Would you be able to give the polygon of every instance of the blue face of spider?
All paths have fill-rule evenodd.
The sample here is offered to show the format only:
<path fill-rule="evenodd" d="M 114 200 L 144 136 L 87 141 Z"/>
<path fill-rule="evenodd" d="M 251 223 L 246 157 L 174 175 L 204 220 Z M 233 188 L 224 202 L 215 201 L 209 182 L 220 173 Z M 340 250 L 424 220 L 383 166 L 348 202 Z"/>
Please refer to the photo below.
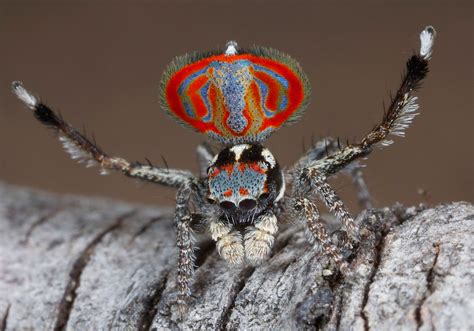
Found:
<path fill-rule="evenodd" d="M 208 197 L 211 202 L 218 204 L 225 213 L 238 214 L 257 214 L 264 210 L 283 197 L 285 187 L 282 173 L 277 162 L 268 149 L 256 144 L 239 144 L 222 150 L 214 159 L 208 170 L 209 193 Z"/>

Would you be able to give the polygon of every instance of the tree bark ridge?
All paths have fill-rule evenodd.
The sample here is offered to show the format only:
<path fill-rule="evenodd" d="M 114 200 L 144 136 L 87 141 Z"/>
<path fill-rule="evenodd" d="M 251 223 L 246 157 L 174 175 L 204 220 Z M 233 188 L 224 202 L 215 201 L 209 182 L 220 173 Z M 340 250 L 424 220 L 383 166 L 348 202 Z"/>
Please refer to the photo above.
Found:
<path fill-rule="evenodd" d="M 404 330 L 474 329 L 474 323 L 470 317 L 474 309 L 473 206 L 465 202 L 446 204 L 431 208 L 396 206 L 364 211 L 356 219 L 361 228 L 362 241 L 354 251 L 343 251 L 351 264 L 352 274 L 344 278 L 308 241 L 301 224 L 281 229 L 270 258 L 259 266 L 231 266 L 219 257 L 209 239 L 200 238 L 195 276 L 192 285 L 193 296 L 187 313 L 181 321 L 175 307 L 176 243 L 170 210 L 133 205 L 100 199 L 56 195 L 0 184 L 0 331 L 34 329 L 77 330 L 101 329 L 126 330 L 180 330 L 203 329 L 232 330 L 264 329 L 379 330 L 399 329 Z M 334 230 L 339 225 L 328 217 L 328 226 Z M 337 231 L 332 234 L 335 241 L 339 239 Z"/>

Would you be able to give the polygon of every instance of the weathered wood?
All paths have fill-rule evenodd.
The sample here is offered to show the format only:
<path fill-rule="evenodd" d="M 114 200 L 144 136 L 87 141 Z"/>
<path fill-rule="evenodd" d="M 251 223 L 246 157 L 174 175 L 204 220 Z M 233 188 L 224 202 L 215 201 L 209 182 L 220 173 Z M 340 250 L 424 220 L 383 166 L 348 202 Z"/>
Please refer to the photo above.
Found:
<path fill-rule="evenodd" d="M 172 303 L 174 299 L 176 252 L 173 227 L 168 210 L 131 205 L 100 199 L 58 196 L 0 184 L 0 330 L 70 330 L 253 329 L 267 329 L 382 330 L 386 329 L 427 330 L 474 330 L 474 257 L 473 230 L 474 208 L 470 203 L 452 203 L 430 209 L 395 207 L 363 212 L 357 219 L 363 229 L 363 242 L 350 257 L 354 273 L 345 279 L 307 242 L 302 225 L 294 225 L 282 230 L 276 242 L 272 257 L 260 266 L 232 267 L 220 259 L 209 241 L 202 238 L 193 290 L 194 297 L 187 315 L 180 321 Z"/>

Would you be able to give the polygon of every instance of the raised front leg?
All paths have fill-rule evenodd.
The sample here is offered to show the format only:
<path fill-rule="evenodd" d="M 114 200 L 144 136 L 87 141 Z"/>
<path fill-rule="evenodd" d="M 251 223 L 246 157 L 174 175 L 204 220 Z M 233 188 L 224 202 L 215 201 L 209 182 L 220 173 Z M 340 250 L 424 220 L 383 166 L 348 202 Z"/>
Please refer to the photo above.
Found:
<path fill-rule="evenodd" d="M 60 141 L 63 145 L 64 149 L 69 153 L 72 159 L 75 159 L 89 167 L 96 165 L 100 165 L 102 174 L 107 174 L 109 170 L 113 170 L 120 171 L 127 176 L 149 181 L 167 186 L 178 187 L 194 179 L 193 175 L 187 171 L 155 167 L 151 165 L 143 165 L 137 162 L 131 162 L 119 157 L 109 156 L 99 148 L 94 139 L 92 141 L 69 124 L 63 118 L 53 111 L 30 92 L 26 90 L 20 82 L 14 82 L 12 86 L 13 90 L 17 97 L 25 103 L 27 107 L 33 110 L 35 118 L 44 125 L 54 130 L 58 135 Z"/>
<path fill-rule="evenodd" d="M 418 106 L 417 101 L 417 97 L 413 96 L 413 92 L 419 87 L 422 81 L 426 76 L 429 70 L 428 63 L 431 57 L 436 32 L 430 25 L 421 32 L 420 37 L 421 45 L 418 53 L 410 57 L 406 64 L 406 69 L 401 84 L 384 115 L 380 124 L 376 126 L 358 142 L 353 144 L 349 144 L 341 149 L 337 152 L 329 155 L 315 162 L 311 167 L 316 169 L 319 175 L 326 178 L 344 168 L 356 160 L 366 156 L 376 147 L 390 146 L 393 142 L 389 136 L 404 136 L 407 129 L 417 114 Z"/>

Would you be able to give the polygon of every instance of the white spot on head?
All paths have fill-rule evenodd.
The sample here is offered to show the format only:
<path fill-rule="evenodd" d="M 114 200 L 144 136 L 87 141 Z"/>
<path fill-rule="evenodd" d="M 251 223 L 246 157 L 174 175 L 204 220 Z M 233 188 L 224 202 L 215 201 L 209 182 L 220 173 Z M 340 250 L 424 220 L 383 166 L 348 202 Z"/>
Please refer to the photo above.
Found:
<path fill-rule="evenodd" d="M 231 148 L 230 151 L 232 151 L 235 155 L 235 160 L 238 161 L 239 161 L 240 158 L 243 151 L 249 149 L 251 146 L 247 144 L 239 144 L 241 145 L 236 145 Z"/>
<path fill-rule="evenodd" d="M 261 153 L 265 160 L 265 161 L 269 163 L 271 168 L 274 168 L 276 165 L 276 161 L 274 157 L 268 149 L 264 148 Z"/>
<path fill-rule="evenodd" d="M 238 48 L 237 42 L 233 41 L 228 41 L 226 45 L 225 55 L 228 56 L 232 56 L 237 54 L 237 46 Z"/>
<path fill-rule="evenodd" d="M 12 82 L 12 89 L 13 91 L 19 99 L 25 103 L 30 109 L 34 109 L 35 107 L 38 103 L 38 99 L 25 89 L 22 83 L 23 82 L 16 81 Z"/>
<path fill-rule="evenodd" d="M 436 33 L 435 29 L 431 26 L 427 26 L 420 34 L 421 47 L 420 48 L 420 54 L 423 58 L 427 60 L 431 58 L 432 53 L 432 49 L 436 35 Z"/>

